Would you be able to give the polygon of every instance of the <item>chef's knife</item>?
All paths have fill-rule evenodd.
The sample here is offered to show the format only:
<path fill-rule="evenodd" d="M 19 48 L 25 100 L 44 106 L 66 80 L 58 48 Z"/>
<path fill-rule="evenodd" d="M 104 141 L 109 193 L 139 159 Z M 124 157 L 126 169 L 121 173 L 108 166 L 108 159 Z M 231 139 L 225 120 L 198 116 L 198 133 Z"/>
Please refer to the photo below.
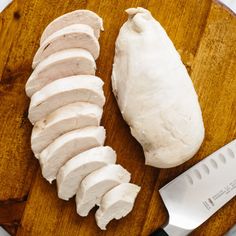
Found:
<path fill-rule="evenodd" d="M 219 0 L 220 2 L 231 10 L 232 10 L 232 13 L 233 11 L 236 15 L 236 1 L 234 0 Z"/>
<path fill-rule="evenodd" d="M 161 196 L 169 214 L 169 221 L 167 225 L 151 234 L 153 236 L 163 235 L 168 236 L 182 236 L 187 235 L 192 231 L 199 226 L 236 195 L 236 140 L 234 140 L 226 145 L 192 167 L 179 176 L 159 190 Z"/>
<path fill-rule="evenodd" d="M 236 225 L 235 225 L 223 236 L 236 236 Z"/>
<path fill-rule="evenodd" d="M 0 13 L 13 1 L 11 0 L 0 0 Z"/>

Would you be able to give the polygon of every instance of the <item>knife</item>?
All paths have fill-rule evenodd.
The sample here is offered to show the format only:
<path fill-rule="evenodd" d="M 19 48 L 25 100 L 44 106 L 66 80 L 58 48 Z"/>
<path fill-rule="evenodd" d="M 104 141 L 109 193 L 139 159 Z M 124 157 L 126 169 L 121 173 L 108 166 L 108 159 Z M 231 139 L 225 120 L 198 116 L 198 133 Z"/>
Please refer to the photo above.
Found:
<path fill-rule="evenodd" d="M 235 225 L 223 236 L 236 236 L 236 225 Z"/>
<path fill-rule="evenodd" d="M 164 227 L 157 230 L 150 235 L 155 236 L 161 235 L 166 236 L 182 236 L 187 235 L 192 231 L 199 226 L 236 195 L 236 139 L 218 150 L 180 175 L 159 190 L 162 199 L 169 213 L 169 222 Z"/>
<path fill-rule="evenodd" d="M 219 0 L 219 2 L 220 2 L 228 8 L 235 14 L 236 14 L 236 1 L 234 0 Z"/>
<path fill-rule="evenodd" d="M 10 4 L 13 0 L 1 0 L 0 3 L 0 13 Z"/>
<path fill-rule="evenodd" d="M 0 228 L 0 236 L 10 236 L 10 234 L 8 234 L 1 226 Z"/>

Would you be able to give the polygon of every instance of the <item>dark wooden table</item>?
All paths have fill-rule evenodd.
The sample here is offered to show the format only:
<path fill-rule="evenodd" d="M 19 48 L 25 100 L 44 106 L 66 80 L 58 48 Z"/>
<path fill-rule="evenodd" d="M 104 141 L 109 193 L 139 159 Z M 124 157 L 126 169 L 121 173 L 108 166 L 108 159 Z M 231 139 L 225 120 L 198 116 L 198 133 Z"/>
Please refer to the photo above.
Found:
<path fill-rule="evenodd" d="M 236 138 L 236 17 L 216 2 L 208 0 L 110 0 L 70 0 L 66 1 L 52 0 L 15 0 L 0 16 L 0 188 L 0 225 L 4 226 L 12 235 L 23 236 L 61 236 L 90 235 L 146 235 L 165 222 L 168 216 L 157 190 L 166 183 L 203 158 L 230 141 Z M 38 47 L 40 35 L 47 24 L 56 17 L 70 11 L 83 8 L 93 10 L 103 18 L 105 30 L 100 39 L 101 49 L 101 54 L 97 62 L 97 74 L 105 81 L 105 93 L 107 100 L 104 111 L 103 124 L 107 130 L 107 145 L 111 145 L 118 153 L 118 162 L 132 173 L 132 182 L 142 186 L 142 190 L 137 199 L 134 210 L 124 219 L 110 223 L 106 232 L 100 231 L 94 222 L 94 209 L 87 218 L 82 218 L 76 214 L 74 199 L 68 202 L 57 199 L 55 182 L 52 186 L 44 180 L 41 175 L 38 162 L 34 157 L 30 149 L 30 140 L 31 126 L 27 118 L 27 110 L 29 103 L 24 91 L 24 85 L 30 74 L 32 58 Z M 111 71 L 114 53 L 114 44 L 120 27 L 125 21 L 127 17 L 124 11 L 126 8 L 140 6 L 149 9 L 165 28 L 173 41 L 190 73 L 199 97 L 202 109 L 206 131 L 206 136 L 200 151 L 191 160 L 176 168 L 162 170 L 150 167 L 144 165 L 144 157 L 141 147 L 132 137 L 127 126 L 121 116 L 111 90 Z M 216 236 L 221 235 L 236 223 L 236 199 L 233 199 L 210 219 L 195 231 L 192 235 Z"/>

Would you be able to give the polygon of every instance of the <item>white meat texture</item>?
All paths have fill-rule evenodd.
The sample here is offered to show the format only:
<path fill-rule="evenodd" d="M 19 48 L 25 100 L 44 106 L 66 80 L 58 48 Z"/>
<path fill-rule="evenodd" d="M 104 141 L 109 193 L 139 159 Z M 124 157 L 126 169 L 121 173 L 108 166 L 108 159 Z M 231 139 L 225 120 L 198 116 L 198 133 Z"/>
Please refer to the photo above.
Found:
<path fill-rule="evenodd" d="M 92 148 L 104 145 L 104 143 L 106 136 L 105 130 L 102 126 L 96 127 L 91 126 L 86 128 L 71 131 L 61 136 L 56 139 L 46 148 L 40 153 L 39 158 L 40 163 L 43 177 L 51 183 L 56 177 L 59 170 L 65 163 L 78 154 L 88 150 Z"/>
<path fill-rule="evenodd" d="M 76 197 L 77 213 L 81 216 L 87 216 L 89 212 L 95 205 L 99 205 L 103 195 L 111 189 L 118 185 L 122 183 L 128 183 L 130 180 L 130 173 L 125 169 L 121 165 L 111 164 L 103 167 L 99 169 L 94 171 L 85 177 L 82 181 L 77 192 Z"/>
<path fill-rule="evenodd" d="M 62 199 L 67 200 L 75 195 L 77 191 L 82 180 L 88 175 L 94 171 L 106 165 L 111 164 L 115 164 L 116 160 L 116 153 L 111 147 L 105 146 L 100 146 L 88 150 L 79 154 L 71 159 L 58 171 L 57 179 L 58 197 Z"/>
<path fill-rule="evenodd" d="M 98 39 L 100 35 L 100 31 L 103 30 L 103 22 L 101 18 L 95 13 L 91 11 L 85 9 L 83 10 L 78 10 L 71 12 L 70 12 L 59 17 L 52 21 L 45 29 L 41 37 L 40 44 L 41 45 L 50 35 L 59 30 L 70 25 L 79 23 L 88 25 L 93 28 L 95 35 Z"/>
<path fill-rule="evenodd" d="M 96 212 L 95 216 L 97 224 L 102 230 L 106 230 L 106 226 L 112 219 L 116 219 L 118 220 L 125 216 L 132 211 L 136 197 L 140 190 L 140 187 L 134 184 L 128 183 L 123 183 L 115 187 L 106 193 L 102 198 L 99 209 Z"/>
<path fill-rule="evenodd" d="M 87 126 L 99 126 L 103 112 L 102 108 L 96 105 L 91 103 L 81 102 L 75 102 L 77 103 L 72 103 L 68 105 L 61 107 L 42 119 L 35 123 L 32 131 L 31 140 L 31 146 L 32 150 L 37 158 L 38 158 L 39 153 L 51 143 L 58 137 L 63 134 L 73 130 L 83 128 Z"/>
<path fill-rule="evenodd" d="M 75 48 L 80 48 L 84 49 L 88 51 L 93 55 L 94 59 L 97 59 L 99 55 L 100 48 L 99 43 L 97 39 L 94 35 L 94 31 L 93 30 L 90 26 L 83 24 L 75 24 L 68 26 L 56 32 L 49 36 L 39 48 L 36 53 L 33 60 L 32 67 L 33 69 L 42 61 L 54 53 L 68 49 Z"/>
<path fill-rule="evenodd" d="M 164 29 L 159 22 L 154 19 L 148 10 L 141 8 L 131 8 L 126 11 L 129 17 L 126 23 L 122 26 L 116 42 L 116 46 L 112 77 L 112 82 L 113 90 L 123 117 L 129 125 L 133 136 L 139 141 L 143 148 L 145 156 L 145 163 L 154 167 L 165 168 L 173 167 L 181 164 L 191 158 L 198 150 L 204 138 L 204 128 L 201 110 L 199 104 L 197 95 L 190 77 L 176 49 Z"/>

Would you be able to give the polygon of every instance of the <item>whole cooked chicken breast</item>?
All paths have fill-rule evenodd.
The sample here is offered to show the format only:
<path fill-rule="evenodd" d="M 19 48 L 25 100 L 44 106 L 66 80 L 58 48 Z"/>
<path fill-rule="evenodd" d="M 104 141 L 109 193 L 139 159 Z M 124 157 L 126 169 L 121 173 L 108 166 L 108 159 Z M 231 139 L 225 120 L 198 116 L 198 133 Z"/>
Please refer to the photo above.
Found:
<path fill-rule="evenodd" d="M 122 114 L 129 126 L 132 134 L 139 142 L 143 147 L 146 165 L 163 168 L 173 167 L 181 164 L 192 157 L 198 150 L 204 138 L 204 128 L 201 110 L 199 104 L 197 95 L 190 77 L 176 49 L 165 31 L 158 21 L 156 21 L 148 10 L 141 8 L 131 8 L 126 11 L 129 17 L 127 22 L 122 26 L 116 42 L 116 46 L 112 77 L 112 82 L 113 90 Z"/>

